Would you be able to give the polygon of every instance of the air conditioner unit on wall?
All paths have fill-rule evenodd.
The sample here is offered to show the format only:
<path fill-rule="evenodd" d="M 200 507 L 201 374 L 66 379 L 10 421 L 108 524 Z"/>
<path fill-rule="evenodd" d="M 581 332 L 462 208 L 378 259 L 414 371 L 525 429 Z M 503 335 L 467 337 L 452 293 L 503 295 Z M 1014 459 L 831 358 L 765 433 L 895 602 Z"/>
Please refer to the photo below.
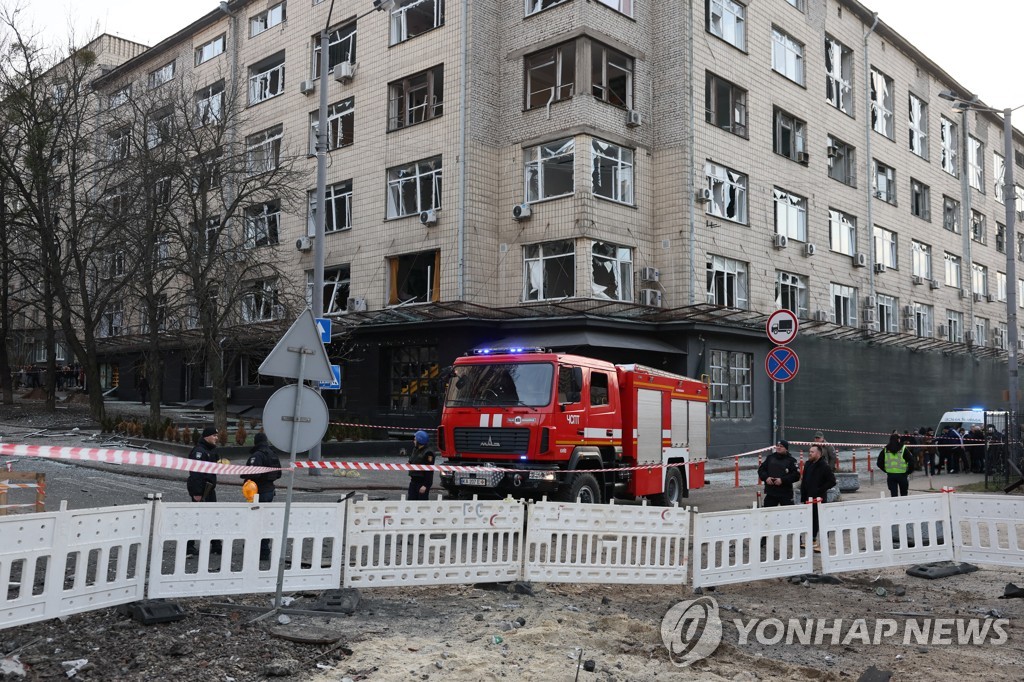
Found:
<path fill-rule="evenodd" d="M 946 338 L 948 333 L 947 325 L 943 324 L 939 324 L 936 328 L 936 336 L 939 338 Z"/>
<path fill-rule="evenodd" d="M 774 248 L 779 249 L 785 249 L 788 245 L 788 237 L 783 234 L 774 234 L 773 237 L 773 244 Z"/>
<path fill-rule="evenodd" d="M 822 322 L 828 322 L 830 316 L 828 311 L 822 310 L 817 310 L 814 314 L 815 321 Z"/>
<path fill-rule="evenodd" d="M 640 303 L 644 305 L 659 307 L 662 305 L 662 294 L 660 291 L 653 289 L 640 289 Z"/>
<path fill-rule="evenodd" d="M 903 321 L 903 326 L 906 331 L 916 331 L 916 317 L 905 317 Z"/>
<path fill-rule="evenodd" d="M 349 312 L 362 312 L 367 310 L 367 300 L 363 297 L 349 297 L 347 300 L 346 310 Z"/>
<path fill-rule="evenodd" d="M 912 284 L 917 285 L 921 285 L 925 282 L 924 281 L 923 277 L 918 275 L 913 275 L 912 278 Z"/>
<path fill-rule="evenodd" d="M 642 123 L 642 117 L 639 111 L 631 109 L 627 110 L 626 125 L 629 127 L 639 127 Z"/>
<path fill-rule="evenodd" d="M 642 281 L 653 282 L 660 282 L 660 272 L 657 268 L 651 267 L 642 267 L 640 274 L 640 278 Z"/>
<path fill-rule="evenodd" d="M 882 263 L 876 263 L 874 266 L 874 272 L 877 273 L 884 273 L 886 270 L 886 266 Z"/>
<path fill-rule="evenodd" d="M 311 238 L 307 236 L 302 236 L 297 239 L 296 244 L 296 249 L 300 251 L 306 252 L 312 250 L 313 242 Z"/>
<path fill-rule="evenodd" d="M 877 295 L 869 295 L 865 297 L 865 305 L 866 309 L 870 309 L 873 310 L 877 305 Z"/>
<path fill-rule="evenodd" d="M 940 288 L 940 282 L 936 279 L 932 279 L 929 283 L 931 289 L 935 290 Z"/>
<path fill-rule="evenodd" d="M 512 210 L 512 215 L 513 219 L 519 221 L 529 219 L 532 215 L 532 211 L 530 205 L 527 203 L 523 203 L 515 206 Z"/>
<path fill-rule="evenodd" d="M 807 164 L 809 161 L 809 154 L 806 152 L 797 152 L 796 159 L 798 163 Z"/>
<path fill-rule="evenodd" d="M 991 294 L 986 294 L 985 297 L 987 302 L 991 303 L 996 301 L 996 299 L 995 295 Z"/>
<path fill-rule="evenodd" d="M 804 249 L 803 251 L 804 255 L 809 257 L 816 255 L 816 246 L 812 243 L 808 243 L 804 245 Z"/>
<path fill-rule="evenodd" d="M 300 83 L 300 93 L 308 95 L 315 91 L 315 81 L 309 80 L 305 80 Z"/>
<path fill-rule="evenodd" d="M 853 263 L 854 267 L 867 267 L 868 263 L 868 258 L 867 254 L 863 253 L 856 253 L 853 257 Z"/>
<path fill-rule="evenodd" d="M 347 61 L 343 61 L 334 66 L 333 70 L 334 78 L 337 81 L 343 83 L 349 83 L 354 77 L 355 67 L 353 63 Z"/>
<path fill-rule="evenodd" d="M 974 301 L 979 303 L 982 301 L 982 297 L 983 297 L 981 293 L 974 293 Z"/>
<path fill-rule="evenodd" d="M 419 217 L 421 224 L 428 226 L 435 225 L 438 221 L 437 210 L 432 209 L 421 212 Z"/>
<path fill-rule="evenodd" d="M 713 197 L 713 193 L 711 189 L 703 188 L 696 190 L 695 195 L 695 199 L 697 203 L 708 203 L 712 201 Z"/>

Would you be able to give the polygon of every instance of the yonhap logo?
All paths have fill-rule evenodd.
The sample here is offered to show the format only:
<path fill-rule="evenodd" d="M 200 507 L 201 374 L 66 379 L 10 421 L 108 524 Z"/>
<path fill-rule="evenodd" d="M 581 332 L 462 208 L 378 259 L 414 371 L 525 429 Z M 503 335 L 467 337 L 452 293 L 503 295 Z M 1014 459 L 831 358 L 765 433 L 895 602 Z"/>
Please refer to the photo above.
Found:
<path fill-rule="evenodd" d="M 711 655 L 720 645 L 722 638 L 722 625 L 717 601 L 709 596 L 677 603 L 670 608 L 664 617 L 661 626 L 662 641 L 668 650 L 670 659 L 676 666 L 687 667 L 694 663 Z"/>

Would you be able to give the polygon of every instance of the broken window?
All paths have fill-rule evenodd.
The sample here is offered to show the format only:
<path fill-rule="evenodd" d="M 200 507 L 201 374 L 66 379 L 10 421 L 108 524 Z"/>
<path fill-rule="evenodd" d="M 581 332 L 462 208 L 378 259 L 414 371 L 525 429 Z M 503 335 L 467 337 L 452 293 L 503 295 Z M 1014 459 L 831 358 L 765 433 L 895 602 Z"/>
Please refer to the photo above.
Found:
<path fill-rule="evenodd" d="M 1006 231 L 1005 226 L 997 222 L 997 230 L 995 236 L 995 247 L 999 253 L 1005 253 L 1006 245 L 1005 239 L 1006 237 Z M 983 220 L 984 216 L 982 216 Z"/>
<path fill-rule="evenodd" d="M 725 257 L 709 255 L 707 262 L 707 304 L 742 309 L 746 309 L 748 305 L 748 267 L 746 263 Z"/>
<path fill-rule="evenodd" d="M 625 108 L 632 108 L 634 60 L 627 55 L 594 41 L 591 45 L 592 77 L 592 93 L 595 99 Z"/>
<path fill-rule="evenodd" d="M 968 158 L 968 177 L 970 186 L 980 192 L 984 192 L 984 167 L 983 163 L 984 155 L 984 147 L 981 141 L 972 136 L 968 135 L 968 144 L 967 148 Z"/>
<path fill-rule="evenodd" d="M 389 258 L 389 306 L 405 303 L 420 303 L 435 302 L 439 300 L 439 281 L 440 251 L 428 251 Z"/>
<path fill-rule="evenodd" d="M 830 312 L 831 321 L 838 325 L 857 327 L 857 292 L 856 288 L 832 282 L 830 286 L 830 294 L 832 305 Z"/>
<path fill-rule="evenodd" d="M 248 100 L 250 106 L 267 100 L 283 93 L 285 77 L 285 52 L 281 52 L 250 67 L 248 85 Z"/>
<path fill-rule="evenodd" d="M 569 240 L 556 241 L 524 246 L 524 286 L 523 301 L 531 301 L 566 298 L 575 295 L 575 249 L 573 241 Z"/>
<path fill-rule="evenodd" d="M 169 140 L 173 134 L 173 111 L 169 109 L 165 109 L 160 111 L 151 113 L 147 122 L 147 148 L 152 149 Z"/>
<path fill-rule="evenodd" d="M 911 188 L 911 201 L 910 210 L 911 214 L 925 220 L 930 220 L 930 187 L 915 179 L 911 178 L 910 186 Z"/>
<path fill-rule="evenodd" d="M 115 109 L 128 101 L 131 95 L 131 85 L 129 84 L 117 90 L 108 97 L 107 105 L 109 109 Z"/>
<path fill-rule="evenodd" d="M 947 328 L 948 326 L 947 336 L 948 340 L 955 343 L 963 343 L 963 312 L 947 309 Z"/>
<path fill-rule="evenodd" d="M 225 33 L 221 35 L 195 49 L 195 66 L 198 66 L 206 62 L 223 53 L 225 49 Z"/>
<path fill-rule="evenodd" d="M 898 333 L 899 329 L 899 325 L 897 317 L 898 305 L 898 300 L 892 296 L 879 294 L 876 298 L 879 330 L 883 332 L 894 333 Z"/>
<path fill-rule="evenodd" d="M 959 234 L 961 229 L 960 208 L 960 202 L 948 196 L 943 196 L 943 227 L 947 230 Z"/>
<path fill-rule="evenodd" d="M 1005 170 L 1004 157 L 994 152 L 993 154 L 994 172 L 994 197 L 998 203 L 1004 203 L 1005 177 Z"/>
<path fill-rule="evenodd" d="M 775 304 L 777 309 L 788 309 L 800 318 L 808 318 L 809 308 L 809 295 L 806 277 L 783 271 L 777 271 L 776 275 L 775 296 Z"/>
<path fill-rule="evenodd" d="M 895 169 L 885 164 L 875 160 L 874 186 L 873 186 L 875 197 L 894 205 L 896 204 Z"/>
<path fill-rule="evenodd" d="M 356 22 L 330 29 L 328 37 L 328 72 L 332 71 L 337 64 L 344 62 L 354 63 L 356 56 Z M 319 33 L 312 37 L 313 46 L 312 55 L 312 70 L 313 78 L 320 78 L 320 55 L 321 37 Z"/>
<path fill-rule="evenodd" d="M 354 140 L 354 98 L 350 97 L 328 106 L 327 115 L 327 150 L 329 151 L 353 144 Z M 315 153 L 319 128 L 318 124 L 319 116 L 319 110 L 310 113 L 310 154 Z"/>
<path fill-rule="evenodd" d="M 352 222 L 352 180 L 347 180 L 342 182 L 330 185 L 325 188 L 325 219 L 324 230 L 325 234 L 351 228 Z M 308 227 L 307 234 L 311 237 L 315 236 L 316 192 L 311 190 L 308 194 Z"/>
<path fill-rule="evenodd" d="M 130 132 L 126 127 L 109 132 L 107 140 L 106 158 L 110 161 L 119 161 L 128 158 L 130 151 Z"/>
<path fill-rule="evenodd" d="M 958 160 L 959 133 L 957 124 L 943 116 L 940 120 L 941 146 L 941 165 L 943 170 L 954 177 L 959 177 Z"/>
<path fill-rule="evenodd" d="M 397 218 L 418 214 L 424 211 L 441 208 L 442 173 L 442 156 L 437 156 L 407 165 L 388 169 L 387 218 Z"/>
<path fill-rule="evenodd" d="M 443 114 L 443 65 L 437 66 L 389 84 L 389 107 L 388 130 L 395 130 L 431 120 Z"/>
<path fill-rule="evenodd" d="M 173 79 L 175 72 L 175 63 L 173 60 L 150 72 L 148 76 L 148 83 L 150 88 L 155 88 Z"/>
<path fill-rule="evenodd" d="M 224 105 L 224 81 L 222 80 L 195 92 L 196 112 L 196 126 L 202 126 L 212 123 L 218 123 L 222 120 Z"/>
<path fill-rule="evenodd" d="M 567 138 L 529 148 L 524 149 L 525 184 L 526 202 L 534 202 L 574 194 L 574 138 Z"/>
<path fill-rule="evenodd" d="M 929 158 L 928 151 L 928 104 L 912 93 L 909 96 L 909 118 L 908 122 L 909 132 L 909 148 L 913 153 L 926 160 Z"/>
<path fill-rule="evenodd" d="M 633 302 L 633 273 L 631 248 L 600 242 L 594 242 L 592 249 L 592 293 L 595 298 Z"/>
<path fill-rule="evenodd" d="M 417 412 L 435 414 L 440 407 L 440 397 L 441 387 L 439 355 L 437 345 L 422 345 L 418 346 L 403 345 L 381 349 L 382 367 L 386 368 L 387 389 L 380 391 L 381 407 L 388 411 L 399 413 Z"/>
<path fill-rule="evenodd" d="M 951 287 L 960 288 L 961 274 L 961 258 L 948 252 L 944 252 L 945 272 L 945 285 Z"/>
<path fill-rule="evenodd" d="M 914 312 L 915 332 L 918 337 L 931 337 L 932 333 L 934 316 L 933 306 L 919 303 L 914 303 Z"/>
<path fill-rule="evenodd" d="M 912 239 L 913 274 L 926 280 L 932 280 L 932 246 Z"/>
<path fill-rule="evenodd" d="M 285 3 L 281 2 L 250 18 L 250 37 L 254 37 L 282 23 L 285 19 Z"/>
<path fill-rule="evenodd" d="M 775 234 L 780 234 L 799 241 L 807 241 L 807 199 L 777 187 L 772 189 L 775 207 Z"/>
<path fill-rule="evenodd" d="M 806 122 L 778 108 L 774 108 L 773 117 L 774 121 L 773 138 L 773 146 L 775 153 L 779 154 L 796 161 L 806 164 Z"/>
<path fill-rule="evenodd" d="M 826 100 L 833 106 L 849 115 L 853 115 L 852 70 L 853 66 L 853 54 L 851 49 L 834 38 L 826 34 L 825 41 Z"/>
<path fill-rule="evenodd" d="M 592 164 L 593 194 L 632 206 L 634 194 L 633 181 L 634 176 L 633 167 L 634 151 L 596 138 L 592 142 Z"/>
<path fill-rule="evenodd" d="M 346 312 L 350 290 L 350 266 L 346 265 L 328 267 L 324 269 L 323 294 L 323 308 L 325 316 Z M 306 303 L 311 306 L 314 280 L 314 274 L 311 270 L 306 272 Z"/>
<path fill-rule="evenodd" d="M 830 249 L 835 252 L 853 256 L 856 248 L 856 218 L 840 210 L 829 208 Z"/>
<path fill-rule="evenodd" d="M 281 144 L 283 136 L 283 126 L 281 124 L 246 137 L 246 157 L 248 174 L 252 175 L 272 171 L 278 168 L 280 162 Z"/>
<path fill-rule="evenodd" d="M 118 336 L 126 333 L 124 322 L 124 310 L 123 303 L 119 301 L 114 301 L 109 303 L 102 315 L 99 327 L 97 331 L 100 338 Z"/>
<path fill-rule="evenodd" d="M 973 241 L 984 244 L 986 241 L 986 217 L 984 214 L 972 209 L 971 212 L 971 237 Z"/>
<path fill-rule="evenodd" d="M 242 296 L 242 322 L 251 322 L 268 321 L 281 318 L 283 313 L 278 304 L 278 294 L 277 281 L 274 277 L 262 280 L 257 280 L 249 284 L 247 293 Z"/>
<path fill-rule="evenodd" d="M 874 230 L 875 252 L 875 263 L 894 269 L 898 267 L 897 235 L 890 230 L 875 225 Z"/>
<path fill-rule="evenodd" d="M 746 224 L 747 218 L 747 176 L 736 171 L 708 161 L 705 170 L 708 188 L 712 195 L 711 199 L 706 205 L 706 213 L 737 222 Z"/>
<path fill-rule="evenodd" d="M 279 232 L 281 211 L 279 199 L 248 207 L 245 211 L 244 234 L 244 242 L 245 248 L 253 248 L 261 246 L 274 245 L 279 244 Z"/>
<path fill-rule="evenodd" d="M 732 0 L 708 0 L 707 13 L 707 31 L 731 44 L 741 50 L 746 50 L 745 31 L 745 22 L 746 6 Z"/>
<path fill-rule="evenodd" d="M 805 11 L 805 0 L 787 0 L 787 2 L 795 8 L 802 12 Z"/>
<path fill-rule="evenodd" d="M 1005 302 L 1007 297 L 1007 278 L 1005 273 L 997 270 L 996 275 L 996 298 L 998 301 Z"/>
<path fill-rule="evenodd" d="M 391 11 L 390 34 L 390 44 L 394 45 L 427 32 L 444 24 L 444 0 L 398 0 Z"/>
<path fill-rule="evenodd" d="M 892 78 L 872 67 L 870 72 L 871 94 L 871 121 L 873 130 L 893 139 L 894 108 L 893 93 L 894 83 Z"/>
<path fill-rule="evenodd" d="M 569 0 L 525 0 L 525 15 L 528 16 L 542 11 L 554 6 L 567 2 Z"/>
<path fill-rule="evenodd" d="M 852 187 L 856 186 L 856 159 L 854 147 L 830 135 L 827 139 L 828 176 Z"/>
<path fill-rule="evenodd" d="M 527 56 L 524 60 L 526 76 L 525 109 L 531 109 L 546 106 L 554 102 L 572 98 L 574 91 L 576 42 L 568 42 Z"/>
<path fill-rule="evenodd" d="M 705 99 L 706 121 L 718 127 L 743 137 L 747 137 L 747 91 L 722 78 L 709 72 L 706 76 Z"/>
<path fill-rule="evenodd" d="M 777 28 L 772 27 L 772 69 L 799 84 L 804 85 L 804 45 L 791 36 Z"/>

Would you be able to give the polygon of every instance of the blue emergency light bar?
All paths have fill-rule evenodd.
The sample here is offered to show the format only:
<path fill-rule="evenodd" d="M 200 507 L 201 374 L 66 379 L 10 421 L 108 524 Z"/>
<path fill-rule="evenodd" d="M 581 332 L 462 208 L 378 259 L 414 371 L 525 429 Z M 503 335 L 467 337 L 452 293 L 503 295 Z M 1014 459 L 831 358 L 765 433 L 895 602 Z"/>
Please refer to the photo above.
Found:
<path fill-rule="evenodd" d="M 541 347 L 510 347 L 506 348 L 488 348 L 474 349 L 472 352 L 473 355 L 488 355 L 511 354 L 538 353 L 542 353 L 549 352 L 549 350 Z"/>

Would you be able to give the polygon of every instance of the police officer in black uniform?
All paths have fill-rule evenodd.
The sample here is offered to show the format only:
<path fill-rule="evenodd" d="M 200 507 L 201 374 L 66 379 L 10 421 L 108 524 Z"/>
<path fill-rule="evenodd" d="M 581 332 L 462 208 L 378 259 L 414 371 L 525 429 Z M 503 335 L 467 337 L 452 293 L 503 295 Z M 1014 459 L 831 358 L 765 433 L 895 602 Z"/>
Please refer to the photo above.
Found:
<path fill-rule="evenodd" d="M 216 491 L 217 478 L 216 474 L 191 471 L 187 479 L 187 490 L 191 500 L 195 502 L 217 502 Z M 189 460 L 195 460 L 216 463 L 217 459 L 215 455 L 217 436 L 217 431 L 212 425 L 204 428 L 200 439 L 189 454 Z M 189 540 L 186 552 L 189 556 L 198 554 L 198 546 L 196 542 Z M 221 540 L 212 540 L 211 545 L 211 552 L 220 552 L 222 545 Z"/>

